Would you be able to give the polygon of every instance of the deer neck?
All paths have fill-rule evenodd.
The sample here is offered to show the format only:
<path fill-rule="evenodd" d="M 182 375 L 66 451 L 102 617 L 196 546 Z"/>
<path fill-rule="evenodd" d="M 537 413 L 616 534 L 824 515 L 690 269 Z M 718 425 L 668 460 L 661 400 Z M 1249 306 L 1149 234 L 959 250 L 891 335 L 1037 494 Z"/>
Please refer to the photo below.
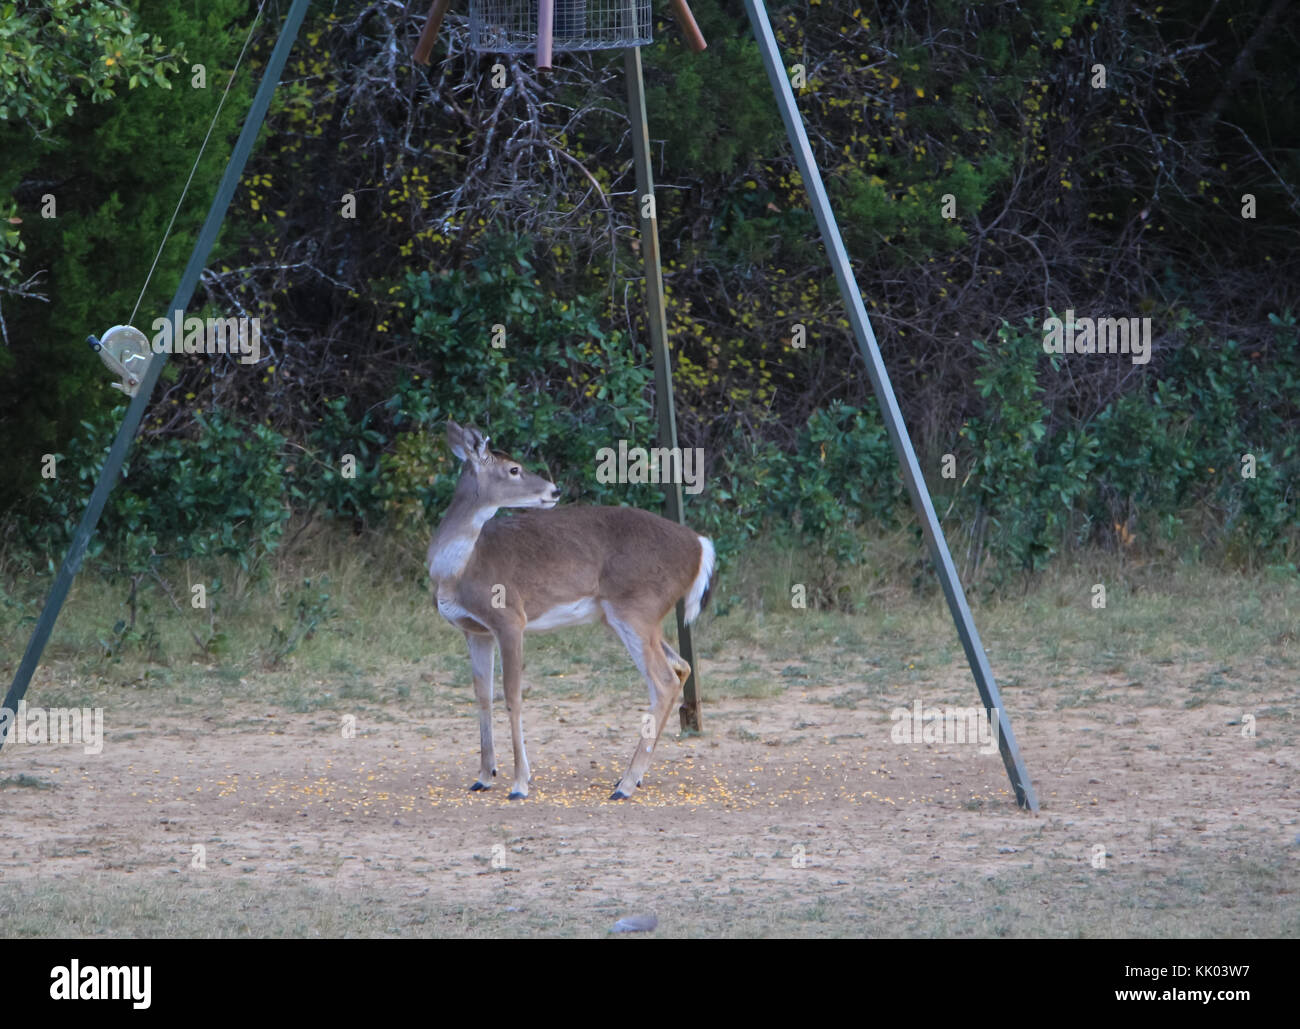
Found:
<path fill-rule="evenodd" d="M 483 502 L 479 497 L 476 483 L 468 477 L 463 477 L 454 495 L 451 503 L 431 543 L 427 557 L 427 563 L 431 577 L 438 583 L 440 589 L 454 585 L 459 579 L 471 557 L 483 527 L 498 512 L 498 507 Z"/>

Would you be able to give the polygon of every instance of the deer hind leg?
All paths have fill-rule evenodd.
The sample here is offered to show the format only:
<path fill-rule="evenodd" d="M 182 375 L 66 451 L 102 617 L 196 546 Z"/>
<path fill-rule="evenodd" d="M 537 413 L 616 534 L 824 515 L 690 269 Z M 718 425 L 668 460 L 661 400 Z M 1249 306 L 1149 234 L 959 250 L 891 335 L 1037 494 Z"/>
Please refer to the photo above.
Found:
<path fill-rule="evenodd" d="M 680 687 L 684 686 L 692 673 L 692 669 L 688 662 L 669 645 L 666 640 L 661 639 L 660 643 L 666 659 L 669 666 L 678 678 Z"/>
<path fill-rule="evenodd" d="M 635 622 L 621 618 L 607 607 L 606 616 L 609 623 L 624 644 L 646 682 L 650 697 L 650 716 L 642 722 L 633 754 L 627 770 L 611 795 L 611 799 L 628 799 L 640 784 L 682 686 L 690 672 L 689 666 L 668 647 L 657 624 L 637 626 Z M 676 658 L 676 664 L 670 664 L 669 652 Z"/>
<path fill-rule="evenodd" d="M 489 634 L 473 634 L 466 632 L 466 638 L 469 649 L 475 694 L 479 711 L 481 757 L 479 774 L 470 791 L 480 791 L 490 789 L 497 772 L 492 723 L 492 712 L 496 642 Z"/>
<path fill-rule="evenodd" d="M 509 799 L 522 799 L 528 796 L 531 772 L 525 748 L 521 714 L 522 691 L 521 686 L 523 636 L 522 629 L 513 627 L 498 634 L 497 643 L 501 652 L 504 692 L 510 720 L 514 758 L 514 778 Z"/>

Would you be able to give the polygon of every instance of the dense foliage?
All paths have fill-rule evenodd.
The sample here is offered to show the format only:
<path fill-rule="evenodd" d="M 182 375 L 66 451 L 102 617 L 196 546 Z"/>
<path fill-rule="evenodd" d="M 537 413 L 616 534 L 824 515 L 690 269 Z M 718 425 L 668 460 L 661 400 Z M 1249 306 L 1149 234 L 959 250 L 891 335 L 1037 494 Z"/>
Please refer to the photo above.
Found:
<path fill-rule="evenodd" d="M 947 530 L 967 577 L 1036 568 L 1074 544 L 1217 550 L 1239 561 L 1295 562 L 1300 445 L 1300 351 L 1293 314 L 1300 280 L 1300 113 L 1294 75 L 1297 27 L 1278 2 L 1132 4 L 1083 0 L 892 5 L 813 0 L 769 7 L 883 352 Z M 574 498 L 655 506 L 654 489 L 598 484 L 593 453 L 618 440 L 653 443 L 653 396 L 620 57 L 566 54 L 545 80 L 525 60 L 469 53 L 464 16 L 450 15 L 429 70 L 408 60 L 423 15 L 398 2 L 315 4 L 192 311 L 261 318 L 265 360 L 175 358 L 167 369 L 126 481 L 115 491 L 100 537 L 116 567 L 140 570 L 165 555 L 266 551 L 294 509 L 346 518 L 357 526 L 427 523 L 448 497 L 454 470 L 437 432 L 446 416 L 485 425 L 499 445 L 550 471 Z M 689 515 L 730 554 L 762 530 L 785 531 L 839 564 L 859 560 L 863 529 L 908 518 L 900 477 L 740 6 L 695 2 L 710 50 L 691 56 L 669 20 L 644 52 L 682 444 L 704 447 L 709 475 Z M 81 338 L 129 317 L 256 7 L 244 0 L 16 4 L 1 36 L 0 205 L 13 204 L 1 253 L 0 500 L 28 548 L 55 555 L 80 509 L 122 408 Z M 254 85 L 241 71 L 140 307 L 142 328 L 163 311 Z M 1043 353 L 1043 321 L 1064 313 L 1152 319 L 1152 360 Z M 253 37 L 254 76 L 288 5 L 272 3 Z M 57 480 L 40 477 L 45 453 L 61 454 Z M 203 63 L 206 89 L 188 78 Z M 58 217 L 40 216 L 52 193 Z"/>

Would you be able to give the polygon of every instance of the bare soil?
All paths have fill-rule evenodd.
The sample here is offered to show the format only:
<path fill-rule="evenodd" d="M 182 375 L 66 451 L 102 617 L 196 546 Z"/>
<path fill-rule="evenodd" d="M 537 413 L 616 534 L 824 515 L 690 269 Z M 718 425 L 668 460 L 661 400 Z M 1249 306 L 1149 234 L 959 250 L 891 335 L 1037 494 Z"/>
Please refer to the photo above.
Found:
<path fill-rule="evenodd" d="M 190 716 L 110 708 L 104 752 L 88 756 L 78 745 L 6 747 L 1 771 L 0 878 L 10 895 L 35 888 L 93 892 L 127 879 L 143 892 L 181 883 L 181 898 L 241 880 L 263 889 L 267 911 L 244 918 L 253 936 L 301 932 L 276 920 L 275 889 L 320 886 L 329 896 L 384 910 L 385 919 L 328 930 L 356 934 L 459 932 L 600 935 L 620 916 L 656 912 L 661 935 L 865 935 L 932 934 L 1097 935 L 1296 934 L 1300 847 L 1293 718 L 1265 705 L 1291 696 L 1294 684 L 1265 684 L 1252 738 L 1239 706 L 1150 707 L 1118 681 L 1101 684 L 1088 706 L 1065 710 L 1027 686 L 1008 690 L 1006 700 L 1043 810 L 1036 816 L 1016 809 L 1001 760 L 967 744 L 893 744 L 888 702 L 835 703 L 846 683 L 791 688 L 772 698 L 705 700 L 706 733 L 662 740 L 644 785 L 632 801 L 607 800 L 635 741 L 636 709 L 626 696 L 554 700 L 531 691 L 523 709 L 535 784 L 528 800 L 509 802 L 510 746 L 503 704 L 496 711 L 501 784 L 487 793 L 468 793 L 478 763 L 478 731 L 467 685 L 453 712 L 423 716 L 411 706 L 362 710 L 348 739 L 339 711 L 293 714 L 236 704 Z M 407 917 L 422 905 L 461 912 L 459 926 Z M 216 931 L 197 910 L 191 921 L 181 912 L 171 930 L 199 936 Z M 963 669 L 953 668 L 946 693 L 975 696 Z M 1001 882 L 1011 916 L 981 895 Z M 125 914 L 107 932 L 149 933 Z M 971 920 L 952 911 L 965 896 L 980 914 Z M 1170 670 L 1172 692 L 1199 672 Z"/>

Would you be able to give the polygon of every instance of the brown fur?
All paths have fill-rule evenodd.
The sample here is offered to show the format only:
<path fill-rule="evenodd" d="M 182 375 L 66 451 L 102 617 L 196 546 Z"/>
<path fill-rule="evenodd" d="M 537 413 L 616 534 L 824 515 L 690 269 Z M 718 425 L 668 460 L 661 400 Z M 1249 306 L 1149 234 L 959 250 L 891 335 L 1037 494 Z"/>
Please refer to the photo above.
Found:
<path fill-rule="evenodd" d="M 491 723 L 492 643 L 499 649 L 516 762 L 512 797 L 527 796 L 530 774 L 524 746 L 520 711 L 523 632 L 548 612 L 570 612 L 575 604 L 589 605 L 589 614 L 614 630 L 644 673 L 651 696 L 653 736 L 640 737 L 629 768 L 614 793 L 625 798 L 638 785 L 676 698 L 691 672 L 689 665 L 663 640 L 661 622 L 690 589 L 700 571 L 705 549 L 693 531 L 659 516 L 636 508 L 575 506 L 547 509 L 559 495 L 552 483 L 521 468 L 510 456 L 487 450 L 487 440 L 478 430 L 449 423 L 448 442 L 466 464 L 452 502 L 430 546 L 428 560 L 440 612 L 466 633 L 480 710 L 481 768 L 473 789 L 487 789 L 496 771 Z M 528 508 L 488 519 L 488 513 L 502 507 Z"/>

